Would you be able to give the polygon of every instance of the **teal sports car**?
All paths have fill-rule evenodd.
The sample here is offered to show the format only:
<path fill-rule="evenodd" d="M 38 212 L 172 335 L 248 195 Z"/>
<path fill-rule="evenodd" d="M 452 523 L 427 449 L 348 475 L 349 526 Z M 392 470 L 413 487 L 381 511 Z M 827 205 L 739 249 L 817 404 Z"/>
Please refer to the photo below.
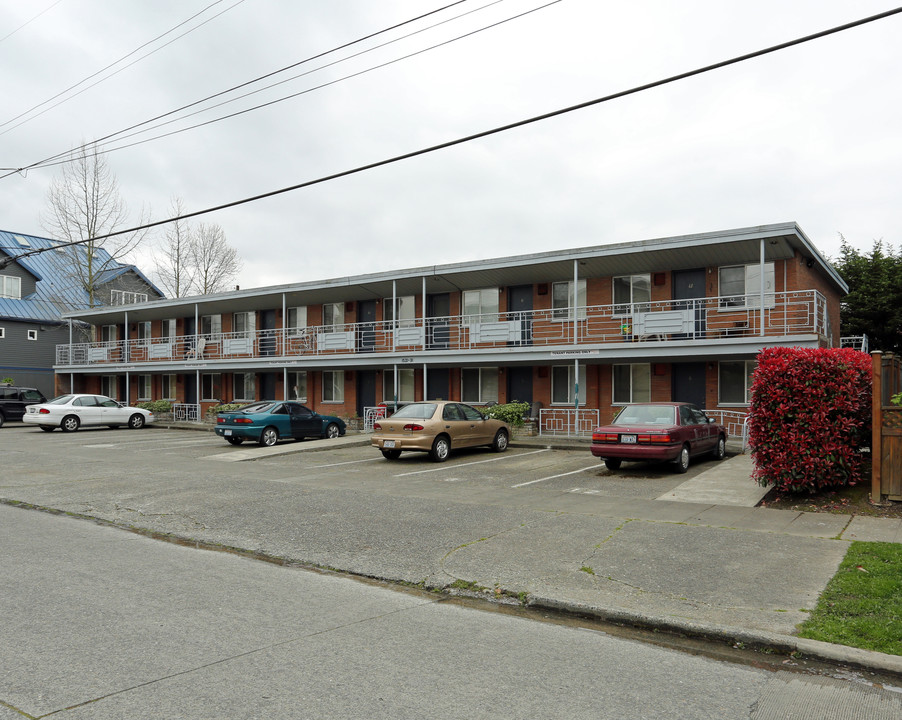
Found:
<path fill-rule="evenodd" d="M 281 439 L 302 439 L 307 437 L 326 438 L 333 438 L 345 435 L 346 423 L 338 417 L 318 414 L 300 403 L 288 401 L 259 401 L 247 405 L 237 410 L 218 413 L 215 430 L 216 434 L 225 438 L 230 444 L 239 445 L 246 440 L 253 441 L 265 446 L 273 446 Z"/>

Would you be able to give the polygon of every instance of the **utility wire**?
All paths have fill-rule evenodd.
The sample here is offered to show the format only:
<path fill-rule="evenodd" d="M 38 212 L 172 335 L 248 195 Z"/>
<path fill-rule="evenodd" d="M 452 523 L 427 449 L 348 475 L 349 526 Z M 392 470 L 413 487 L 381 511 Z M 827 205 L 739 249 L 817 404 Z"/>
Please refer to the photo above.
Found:
<path fill-rule="evenodd" d="M 209 125 L 245 114 L 289 100 L 364 74 L 386 67 L 418 55 L 463 39 L 546 8 L 563 0 L 551 0 L 551 2 L 497 22 L 394 59 L 365 69 L 280 98 L 209 120 L 131 143 L 103 149 L 99 149 L 97 154 L 105 154 L 119 150 L 125 149 Z M 71 159 L 43 163 L 40 167 L 47 167 L 69 163 Z M 151 130 L 191 116 L 190 115 L 155 126 Z M 313 72 L 341 61 L 337 61 L 309 72 Z M 123 139 L 142 133 L 135 133 L 131 135 L 126 135 Z M 207 108 L 192 115 L 202 112 L 213 108 Z M 248 93 L 243 98 L 255 93 Z M 0 179 L 9 176 L 4 174 Z M 274 85 L 260 90 L 268 89 Z M 227 101 L 219 105 L 227 104 Z"/>
<path fill-rule="evenodd" d="M 12 118 L 0 124 L 0 129 L 44 106 L 122 62 L 144 48 L 152 44 L 198 17 L 214 6 L 225 0 L 216 0 L 197 13 L 158 36 L 146 42 L 112 63 L 83 79 L 66 89 Z M 90 89 L 146 58 L 152 55 L 244 2 L 246 0 L 238 0 L 234 4 L 139 58 L 74 94 L 63 99 L 29 118 L 25 119 L 0 133 L 2 135 L 13 130 Z"/>
<path fill-rule="evenodd" d="M 448 148 L 593 106 L 707 73 L 835 34 L 902 13 L 902 6 L 897 8 L 776 45 L 625 90 L 519 121 L 400 155 L 286 187 L 201 210 L 86 239 L 63 243 L 57 246 L 77 245 L 144 230 L 169 223 L 199 216 L 257 201 L 366 171 Z M 47 251 L 53 248 L 39 248 L 14 257 L 0 258 L 0 270 L 19 258 Z"/>
<path fill-rule="evenodd" d="M 61 2 L 63 0 L 57 0 L 53 4 L 37 14 L 27 21 L 1 38 L 0 39 L 1 43 L 43 15 Z"/>
<path fill-rule="evenodd" d="M 36 168 L 61 164 L 55 161 L 86 149 L 90 145 L 96 145 L 115 138 L 138 128 L 200 104 L 235 91 L 318 59 L 433 15 L 444 11 L 468 0 L 457 0 L 452 3 L 383 29 L 271 72 L 188 104 L 100 138 L 91 143 L 86 143 L 80 146 L 54 155 L 21 168 L 0 168 L 0 170 L 11 171 L 0 177 L 1 179 Z M 494 5 L 504 0 L 495 0 Z"/>

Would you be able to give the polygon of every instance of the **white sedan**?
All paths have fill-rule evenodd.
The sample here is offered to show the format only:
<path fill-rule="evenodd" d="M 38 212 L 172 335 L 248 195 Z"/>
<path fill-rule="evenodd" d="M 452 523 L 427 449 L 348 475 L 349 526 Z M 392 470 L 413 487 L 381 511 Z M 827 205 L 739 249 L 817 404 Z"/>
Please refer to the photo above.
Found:
<path fill-rule="evenodd" d="M 145 409 L 127 406 L 109 397 L 90 394 L 65 394 L 47 402 L 27 406 L 23 419 L 23 423 L 37 425 L 46 432 L 50 432 L 59 427 L 65 432 L 72 432 L 83 426 L 107 426 L 112 428 L 125 425 L 133 429 L 139 429 L 154 422 L 154 414 Z"/>

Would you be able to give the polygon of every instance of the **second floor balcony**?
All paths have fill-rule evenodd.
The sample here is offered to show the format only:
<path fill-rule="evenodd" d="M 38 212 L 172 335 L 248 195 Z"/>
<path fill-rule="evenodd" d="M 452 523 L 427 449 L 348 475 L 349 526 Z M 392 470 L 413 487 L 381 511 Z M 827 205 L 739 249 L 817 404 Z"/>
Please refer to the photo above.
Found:
<path fill-rule="evenodd" d="M 818 291 L 765 294 L 763 313 L 759 295 L 703 298 L 622 305 L 605 305 L 370 322 L 146 338 L 58 345 L 56 352 L 57 367 L 109 365 L 120 363 L 195 363 L 200 360 L 263 359 L 340 356 L 375 353 L 388 354 L 428 351 L 464 352 L 483 349 L 545 349 L 606 346 L 618 344 L 652 342 L 675 344 L 697 341 L 715 343 L 726 338 L 761 337 L 771 340 L 800 335 L 827 337 L 826 299 Z"/>

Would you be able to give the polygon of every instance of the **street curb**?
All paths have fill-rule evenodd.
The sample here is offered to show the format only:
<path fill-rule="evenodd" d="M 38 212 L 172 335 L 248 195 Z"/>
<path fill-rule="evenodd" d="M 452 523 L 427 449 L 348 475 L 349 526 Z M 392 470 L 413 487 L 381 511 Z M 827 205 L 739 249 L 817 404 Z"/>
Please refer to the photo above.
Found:
<path fill-rule="evenodd" d="M 610 624 L 666 633 L 718 644 L 723 644 L 768 654 L 789 655 L 881 674 L 902 677 L 902 657 L 878 652 L 775 633 L 651 615 L 631 611 L 563 601 L 527 594 L 524 606 L 534 610 L 546 610 L 577 617 L 585 617 Z M 83 520 L 181 546 L 230 554 L 277 565 L 333 574 L 346 577 L 374 580 L 402 588 L 410 588 L 410 583 L 399 579 L 356 572 L 262 552 L 121 523 L 90 515 L 0 497 L 0 504 L 13 507 Z M 495 593 L 473 593 L 470 597 L 478 598 L 495 605 L 510 604 L 511 591 L 498 587 Z M 450 585 L 424 587 L 430 592 L 449 597 L 460 596 Z"/>

